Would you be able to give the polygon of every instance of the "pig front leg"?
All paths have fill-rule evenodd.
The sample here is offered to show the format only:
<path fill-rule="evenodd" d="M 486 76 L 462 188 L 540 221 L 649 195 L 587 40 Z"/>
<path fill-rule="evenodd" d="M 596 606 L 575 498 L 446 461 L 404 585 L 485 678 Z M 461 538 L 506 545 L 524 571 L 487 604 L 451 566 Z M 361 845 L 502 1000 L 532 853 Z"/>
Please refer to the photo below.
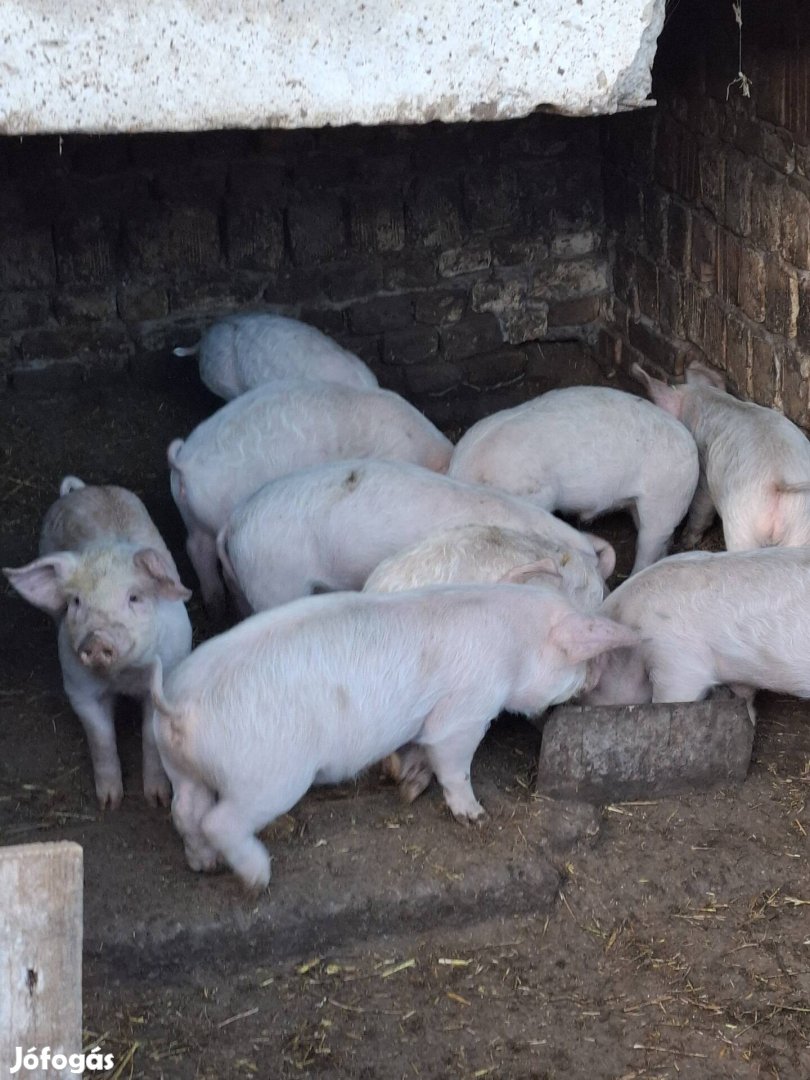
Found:
<path fill-rule="evenodd" d="M 470 775 L 472 758 L 485 733 L 489 720 L 479 723 L 471 723 L 459 716 L 459 709 L 455 708 L 452 712 L 440 706 L 426 720 L 423 731 L 424 744 L 429 764 L 441 785 L 446 802 L 456 820 L 463 824 L 482 821 L 486 816 L 485 810 L 476 799 L 471 784 Z M 469 714 L 469 709 L 464 709 L 464 713 Z M 450 732 L 442 738 L 444 731 Z"/>
<path fill-rule="evenodd" d="M 216 615 L 222 612 L 225 599 L 225 590 L 219 572 L 215 538 L 198 528 L 194 528 L 188 535 L 186 546 L 189 558 L 199 579 L 203 602 L 207 610 Z"/>
<path fill-rule="evenodd" d="M 256 822 L 246 812 L 246 808 L 241 807 L 234 801 L 223 799 L 208 812 L 201 823 L 202 832 L 209 845 L 222 855 L 250 892 L 258 892 L 267 887 L 271 876 L 271 862 L 267 850 L 254 834 L 262 822 Z M 271 820 L 279 814 L 273 813 Z"/>
<path fill-rule="evenodd" d="M 180 774 L 168 766 L 169 773 L 174 791 L 172 802 L 172 818 L 174 826 L 183 840 L 187 863 L 194 872 L 215 870 L 217 866 L 218 858 L 217 850 L 207 841 L 201 826 L 203 818 L 214 806 L 216 801 L 213 792 L 202 783 Z"/>
<path fill-rule="evenodd" d="M 142 729 L 143 786 L 145 798 L 150 805 L 155 807 L 162 806 L 167 807 L 171 804 L 172 792 L 171 785 L 164 769 L 156 744 L 154 726 L 154 710 L 151 700 L 148 696 L 141 703 L 143 720 Z"/>
<path fill-rule="evenodd" d="M 701 477 L 688 513 L 686 529 L 681 539 L 681 546 L 685 549 L 695 548 L 713 522 L 716 512 L 712 499 L 705 484 L 705 479 Z"/>
<path fill-rule="evenodd" d="M 65 685 L 66 695 L 83 726 L 88 741 L 93 767 L 96 795 L 102 809 L 117 809 L 123 800 L 123 788 L 120 763 L 117 751 L 114 721 L 114 694 L 108 690 L 97 695 Z"/>

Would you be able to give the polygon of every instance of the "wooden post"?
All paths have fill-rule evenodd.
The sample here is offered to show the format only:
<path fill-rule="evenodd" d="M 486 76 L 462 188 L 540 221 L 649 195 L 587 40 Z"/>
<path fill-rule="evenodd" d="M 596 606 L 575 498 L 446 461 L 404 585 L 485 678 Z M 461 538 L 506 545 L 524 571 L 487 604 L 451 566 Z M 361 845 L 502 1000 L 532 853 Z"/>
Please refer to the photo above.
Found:
<path fill-rule="evenodd" d="M 25 1052 L 50 1047 L 51 1054 L 76 1054 L 82 1050 L 82 988 L 83 850 L 73 842 L 51 842 L 0 848 L 0 1076 L 7 1076 L 18 1059 L 17 1046 Z M 70 1076 L 70 1069 L 58 1071 L 49 1066 L 46 1076 Z M 44 1074 L 19 1068 L 17 1078 Z"/>

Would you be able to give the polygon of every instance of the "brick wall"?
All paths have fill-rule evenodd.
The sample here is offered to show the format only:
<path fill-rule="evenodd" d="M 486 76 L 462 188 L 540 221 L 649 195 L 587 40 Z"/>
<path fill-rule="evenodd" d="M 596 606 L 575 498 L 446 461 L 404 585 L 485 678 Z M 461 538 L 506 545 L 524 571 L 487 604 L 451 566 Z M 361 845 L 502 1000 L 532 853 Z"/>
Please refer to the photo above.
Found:
<path fill-rule="evenodd" d="M 608 328 L 601 337 L 602 356 L 625 365 L 642 358 L 674 373 L 693 355 L 721 367 L 741 396 L 781 407 L 793 419 L 809 427 L 808 382 L 810 375 L 810 14 L 802 0 L 787 0 L 777 5 L 760 0 L 743 0 L 742 70 L 752 81 L 750 99 L 733 83 L 739 70 L 739 34 L 730 3 L 707 4 L 702 0 L 683 0 L 672 8 L 661 40 L 653 79 L 658 108 L 603 121 L 605 213 L 612 257 L 614 299 L 607 309 Z"/>
<path fill-rule="evenodd" d="M 607 293 L 598 121 L 538 116 L 510 123 L 370 129 L 0 140 L 0 370 L 18 390 L 122 376 L 151 377 L 171 365 L 170 347 L 195 341 L 200 328 L 225 311 L 266 307 L 303 318 L 327 331 L 371 363 L 383 383 L 418 401 L 452 394 L 454 400 L 474 399 L 483 390 L 541 374 L 550 354 L 536 343 L 594 338 Z"/>

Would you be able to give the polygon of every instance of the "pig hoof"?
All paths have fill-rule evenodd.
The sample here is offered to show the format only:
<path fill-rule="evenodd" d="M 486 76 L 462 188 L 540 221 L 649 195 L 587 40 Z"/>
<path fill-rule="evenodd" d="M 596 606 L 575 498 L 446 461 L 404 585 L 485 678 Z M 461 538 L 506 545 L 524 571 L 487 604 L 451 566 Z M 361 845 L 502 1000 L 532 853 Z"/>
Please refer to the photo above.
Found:
<path fill-rule="evenodd" d="M 476 824 L 483 824 L 487 819 L 487 814 L 483 807 L 475 801 L 472 805 L 458 806 L 450 806 L 450 809 L 456 821 L 463 825 Z"/>
<path fill-rule="evenodd" d="M 213 872 L 217 870 L 219 866 L 219 861 L 216 852 L 211 852 L 203 853 L 186 849 L 186 857 L 187 863 L 191 870 L 195 872 Z"/>
<path fill-rule="evenodd" d="M 404 776 L 400 779 L 398 789 L 400 797 L 405 803 L 410 804 L 430 785 L 433 775 L 432 771 L 428 766 L 424 766 L 407 770 Z"/>
<path fill-rule="evenodd" d="M 165 777 L 159 780 L 145 782 L 144 787 L 144 793 L 147 803 L 151 806 L 156 808 L 161 807 L 171 807 L 172 794 L 171 785 Z"/>
<path fill-rule="evenodd" d="M 119 781 L 118 783 L 99 783 L 96 787 L 96 793 L 99 804 L 101 810 L 115 810 L 119 808 L 123 800 L 123 789 L 122 785 Z"/>
<path fill-rule="evenodd" d="M 380 762 L 380 774 L 382 779 L 390 780 L 397 783 L 401 777 L 402 765 L 399 753 L 392 753 Z"/>
<path fill-rule="evenodd" d="M 256 897 L 268 887 L 271 876 L 270 858 L 267 856 L 265 864 L 259 865 L 257 859 L 257 865 L 249 870 L 245 868 L 240 868 L 239 875 L 248 894 L 253 897 Z"/>

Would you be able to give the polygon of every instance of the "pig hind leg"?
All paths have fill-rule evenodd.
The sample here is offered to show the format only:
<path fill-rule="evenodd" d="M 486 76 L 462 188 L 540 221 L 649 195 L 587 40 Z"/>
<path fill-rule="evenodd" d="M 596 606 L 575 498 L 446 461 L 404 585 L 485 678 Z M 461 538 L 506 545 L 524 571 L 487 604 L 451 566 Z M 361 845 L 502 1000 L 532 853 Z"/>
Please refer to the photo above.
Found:
<path fill-rule="evenodd" d="M 433 777 L 432 771 L 425 748 L 413 743 L 407 743 L 383 761 L 383 773 L 397 783 L 399 794 L 404 802 L 411 803 L 428 787 Z"/>
<path fill-rule="evenodd" d="M 631 573 L 634 574 L 662 558 L 666 555 L 674 530 L 683 513 L 675 517 L 672 504 L 656 500 L 641 497 L 636 500 L 636 512 L 634 516 L 637 520 L 638 535 L 635 560 Z"/>
<path fill-rule="evenodd" d="M 202 831 L 208 842 L 221 854 L 249 890 L 259 891 L 269 884 L 271 873 L 270 858 L 266 849 L 253 833 L 263 822 L 257 822 L 248 810 L 240 807 L 236 801 L 222 799 L 202 820 Z M 289 807 L 289 803 L 277 812 L 281 813 Z M 279 815 L 273 814 L 267 821 Z"/>
<path fill-rule="evenodd" d="M 711 525 L 716 515 L 716 509 L 702 477 L 692 499 L 687 519 L 686 529 L 681 538 L 681 546 L 686 549 L 693 548 L 698 544 Z"/>
<path fill-rule="evenodd" d="M 215 804 L 216 800 L 213 792 L 204 784 L 180 775 L 168 765 L 168 770 L 174 789 L 174 795 L 172 803 L 172 820 L 184 843 L 187 862 L 193 871 L 209 871 L 216 869 L 218 858 L 217 850 L 208 842 L 201 828 L 202 821 Z"/>
<path fill-rule="evenodd" d="M 670 647 L 665 655 L 652 658 L 650 666 L 653 691 L 652 698 L 653 703 L 700 701 L 712 687 L 717 684 L 716 674 L 701 657 Z"/>
<path fill-rule="evenodd" d="M 216 613 L 221 610 L 225 599 L 225 591 L 219 573 L 215 538 L 207 533 L 197 528 L 189 532 L 186 546 L 189 557 L 199 580 L 204 604 L 207 609 Z"/>
<path fill-rule="evenodd" d="M 143 783 L 145 799 L 151 806 L 169 806 L 171 801 L 171 787 L 160 757 L 155 740 L 154 719 L 154 712 L 150 697 L 141 702 L 143 716 L 142 733 Z"/>

